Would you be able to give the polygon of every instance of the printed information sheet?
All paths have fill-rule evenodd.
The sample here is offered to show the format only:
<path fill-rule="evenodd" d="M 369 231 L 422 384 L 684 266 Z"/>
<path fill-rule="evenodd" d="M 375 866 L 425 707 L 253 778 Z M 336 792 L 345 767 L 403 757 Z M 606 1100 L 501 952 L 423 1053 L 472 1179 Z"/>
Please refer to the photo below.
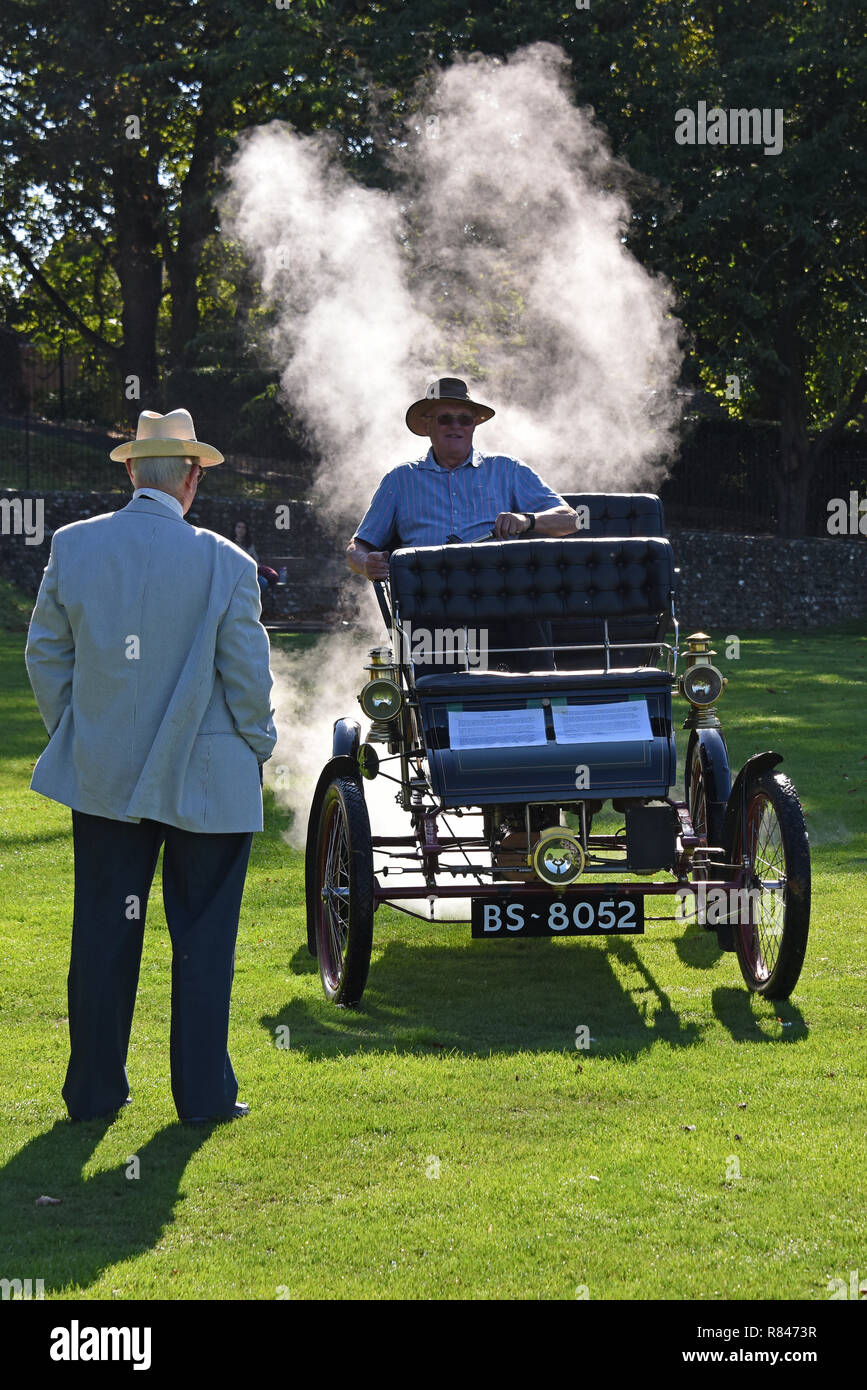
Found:
<path fill-rule="evenodd" d="M 557 743 L 572 743 L 579 744 L 653 740 L 646 700 L 575 706 L 553 706 L 552 711 Z"/>
<path fill-rule="evenodd" d="M 468 712 L 448 711 L 449 738 L 452 749 L 462 749 L 544 745 L 546 741 L 544 711 L 540 708 L 522 710 Z"/>

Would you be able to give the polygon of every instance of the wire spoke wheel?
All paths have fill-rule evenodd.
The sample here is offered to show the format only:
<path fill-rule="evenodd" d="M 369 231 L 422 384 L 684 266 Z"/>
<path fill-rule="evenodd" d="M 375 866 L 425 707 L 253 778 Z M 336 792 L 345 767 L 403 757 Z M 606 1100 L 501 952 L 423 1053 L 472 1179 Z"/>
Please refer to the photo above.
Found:
<path fill-rule="evenodd" d="M 704 778 L 699 757 L 695 753 L 689 764 L 686 779 L 686 786 L 687 798 L 692 823 L 695 833 L 707 837 L 707 803 Z"/>
<path fill-rule="evenodd" d="M 686 794 L 686 803 L 689 807 L 689 817 L 692 821 L 692 827 L 697 835 L 707 835 L 707 796 L 704 790 L 704 778 L 702 768 L 702 761 L 699 757 L 699 748 L 694 735 L 689 741 L 689 747 L 686 753 L 686 769 L 684 775 L 684 790 Z"/>
<path fill-rule="evenodd" d="M 327 998 L 338 1004 L 353 1005 L 361 998 L 367 979 L 372 945 L 374 883 L 371 835 L 367 810 L 361 785 L 351 778 L 337 777 L 328 787 L 321 806 L 317 835 L 316 861 L 317 871 L 315 929 L 317 953 L 323 988 Z"/>
<path fill-rule="evenodd" d="M 693 731 L 689 740 L 685 764 L 684 784 L 685 796 L 694 830 L 696 834 L 704 837 L 708 846 L 721 847 L 723 843 L 723 806 L 729 795 L 730 787 L 727 768 L 725 785 L 717 786 L 718 774 L 714 770 L 713 764 L 705 760 L 697 734 Z M 695 879 L 706 879 L 711 875 L 705 862 L 694 862 L 692 872 Z"/>
<path fill-rule="evenodd" d="M 809 843 L 801 805 L 792 782 L 781 773 L 768 771 L 752 778 L 744 789 L 744 814 L 735 834 L 734 863 L 746 862 L 747 888 L 742 892 L 733 921 L 736 951 L 744 978 L 750 989 L 774 999 L 788 999 L 800 975 L 806 950 L 810 910 L 810 866 Z"/>

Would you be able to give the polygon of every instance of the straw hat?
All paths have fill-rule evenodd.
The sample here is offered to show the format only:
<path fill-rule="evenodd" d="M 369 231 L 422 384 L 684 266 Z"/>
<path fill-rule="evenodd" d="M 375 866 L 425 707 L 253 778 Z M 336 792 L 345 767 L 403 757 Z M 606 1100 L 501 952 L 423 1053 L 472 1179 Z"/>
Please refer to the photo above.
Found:
<path fill-rule="evenodd" d="M 409 429 L 417 435 L 427 435 L 428 431 L 425 425 L 425 416 L 432 411 L 432 402 L 454 403 L 470 407 L 474 411 L 477 425 L 493 417 L 495 413 L 494 409 L 470 399 L 466 382 L 459 379 L 449 378 L 441 378 L 429 385 L 424 398 L 413 403 L 409 408 L 406 415 L 406 422 Z"/>
<path fill-rule="evenodd" d="M 186 409 L 179 408 L 165 415 L 146 410 L 141 412 L 138 421 L 136 438 L 120 445 L 111 451 L 110 458 L 116 462 L 143 457 L 192 457 L 205 467 L 214 466 L 224 461 L 224 456 L 214 447 L 197 440 L 191 415 Z"/>

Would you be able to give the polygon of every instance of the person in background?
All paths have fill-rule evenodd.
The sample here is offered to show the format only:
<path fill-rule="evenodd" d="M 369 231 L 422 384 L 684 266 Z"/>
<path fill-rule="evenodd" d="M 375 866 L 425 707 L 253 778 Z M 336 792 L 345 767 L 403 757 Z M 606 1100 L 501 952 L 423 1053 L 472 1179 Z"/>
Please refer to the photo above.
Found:
<path fill-rule="evenodd" d="M 259 561 L 259 557 L 250 537 L 248 524 L 244 519 L 239 519 L 234 522 L 232 537 L 233 542 L 244 550 L 255 560 L 258 566 Z"/>
<path fill-rule="evenodd" d="M 244 519 L 237 519 L 234 524 L 231 539 L 255 561 L 257 566 L 257 577 L 260 589 L 260 596 L 263 597 L 269 587 L 273 587 L 278 577 L 275 571 L 269 567 L 260 565 L 259 557 L 250 537 L 248 524 Z"/>

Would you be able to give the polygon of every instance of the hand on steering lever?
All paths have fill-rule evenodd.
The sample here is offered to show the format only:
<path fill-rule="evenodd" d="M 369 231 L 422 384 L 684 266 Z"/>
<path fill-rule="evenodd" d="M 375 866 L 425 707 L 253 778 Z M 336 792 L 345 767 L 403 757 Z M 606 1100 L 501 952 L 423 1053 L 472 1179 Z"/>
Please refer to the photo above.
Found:
<path fill-rule="evenodd" d="M 515 512 L 503 512 L 497 516 L 494 526 L 493 534 L 496 539 L 505 539 L 520 535 L 530 529 L 530 519 L 525 513 Z"/>
<path fill-rule="evenodd" d="M 366 555 L 364 568 L 366 577 L 372 581 L 389 579 L 389 551 L 371 551 Z"/>

